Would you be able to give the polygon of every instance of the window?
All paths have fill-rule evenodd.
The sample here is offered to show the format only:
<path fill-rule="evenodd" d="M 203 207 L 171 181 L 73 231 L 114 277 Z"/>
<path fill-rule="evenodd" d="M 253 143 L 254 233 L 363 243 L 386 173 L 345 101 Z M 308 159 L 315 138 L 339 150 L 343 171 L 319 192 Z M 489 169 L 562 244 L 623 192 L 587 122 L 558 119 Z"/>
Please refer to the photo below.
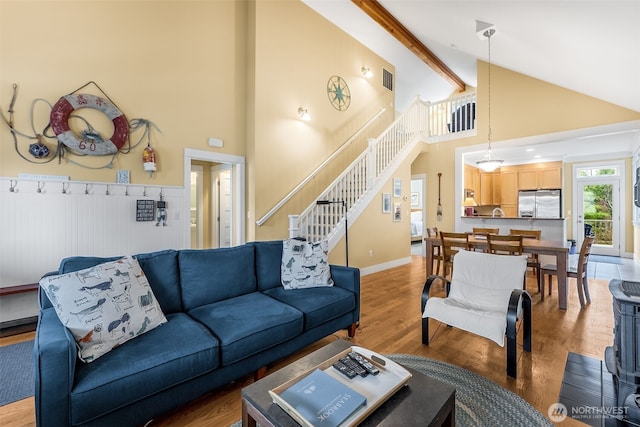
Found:
<path fill-rule="evenodd" d="M 602 177 L 605 176 L 618 176 L 620 175 L 618 167 L 614 165 L 608 166 L 590 167 L 582 168 L 578 168 L 576 177 L 579 178 Z"/>

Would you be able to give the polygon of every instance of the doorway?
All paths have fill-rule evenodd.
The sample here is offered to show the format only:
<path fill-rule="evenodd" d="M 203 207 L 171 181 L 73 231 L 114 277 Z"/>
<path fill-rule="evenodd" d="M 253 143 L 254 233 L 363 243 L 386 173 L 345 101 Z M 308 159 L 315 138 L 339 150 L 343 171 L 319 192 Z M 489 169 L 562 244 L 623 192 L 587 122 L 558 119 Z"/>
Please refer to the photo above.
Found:
<path fill-rule="evenodd" d="M 423 250 L 423 244 L 425 233 L 425 226 L 426 222 L 425 211 L 426 187 L 426 174 L 411 175 L 410 195 L 411 197 L 410 204 L 411 250 L 412 254 L 419 255 L 424 255 Z"/>
<path fill-rule="evenodd" d="M 245 198 L 244 157 L 213 153 L 185 148 L 184 166 L 185 198 L 186 203 L 185 210 L 188 214 L 185 247 L 198 248 L 211 248 L 235 246 L 245 243 Z"/>
<path fill-rule="evenodd" d="M 623 223 L 624 199 L 620 197 L 621 188 L 624 184 L 624 163 L 620 162 L 583 165 L 574 165 L 575 199 L 574 211 L 575 215 L 574 228 L 579 244 L 583 241 L 584 237 L 589 234 L 595 237 L 591 252 L 599 255 L 620 256 L 624 238 L 620 230 Z"/>

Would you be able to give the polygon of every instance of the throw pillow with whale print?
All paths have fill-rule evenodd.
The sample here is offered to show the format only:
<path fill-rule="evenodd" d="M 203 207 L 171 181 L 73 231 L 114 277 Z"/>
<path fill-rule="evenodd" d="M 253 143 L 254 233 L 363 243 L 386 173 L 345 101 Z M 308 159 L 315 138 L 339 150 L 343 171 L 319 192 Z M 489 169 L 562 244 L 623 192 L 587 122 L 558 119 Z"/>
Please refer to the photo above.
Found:
<path fill-rule="evenodd" d="M 302 289 L 307 288 L 333 286 L 334 284 L 330 272 L 330 266 L 328 262 L 328 242 L 325 240 L 318 242 L 309 242 L 297 239 L 289 239 L 283 241 L 283 249 L 281 267 L 281 280 L 282 284 L 285 289 Z"/>
<path fill-rule="evenodd" d="M 41 278 L 40 285 L 50 300 L 62 324 L 67 327 L 74 337 L 78 348 L 78 356 L 84 362 L 89 363 L 127 341 L 153 329 L 167 321 L 137 260 L 131 257 L 125 257 L 118 260 L 97 265 L 90 268 L 74 272 Z"/>

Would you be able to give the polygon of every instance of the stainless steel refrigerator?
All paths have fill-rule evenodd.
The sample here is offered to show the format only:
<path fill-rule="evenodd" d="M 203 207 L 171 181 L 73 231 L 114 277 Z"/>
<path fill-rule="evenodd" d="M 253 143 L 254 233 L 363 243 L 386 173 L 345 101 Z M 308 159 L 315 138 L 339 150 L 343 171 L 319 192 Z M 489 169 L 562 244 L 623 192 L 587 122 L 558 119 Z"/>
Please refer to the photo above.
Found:
<path fill-rule="evenodd" d="M 555 218 L 561 218 L 562 214 L 561 207 L 561 189 L 553 190 L 523 190 L 519 191 L 518 202 L 519 217 Z"/>

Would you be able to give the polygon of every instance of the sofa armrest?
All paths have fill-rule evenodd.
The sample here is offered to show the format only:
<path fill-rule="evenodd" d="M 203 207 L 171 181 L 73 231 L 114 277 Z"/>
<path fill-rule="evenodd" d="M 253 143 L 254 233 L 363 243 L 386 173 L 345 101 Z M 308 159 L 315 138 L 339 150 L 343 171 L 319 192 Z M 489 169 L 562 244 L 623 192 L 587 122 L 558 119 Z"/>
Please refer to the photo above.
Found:
<path fill-rule="evenodd" d="M 37 427 L 72 425 L 69 418 L 71 389 L 73 385 L 77 354 L 75 342 L 71 334 L 60 322 L 53 308 L 40 311 L 39 315 L 38 324 L 35 337 L 33 354 L 35 369 L 35 404 Z M 68 408 L 62 411 L 61 408 Z"/>
<path fill-rule="evenodd" d="M 331 276 L 335 286 L 351 291 L 355 294 L 355 301 L 356 307 L 353 313 L 354 315 L 353 320 L 354 324 L 360 321 L 360 271 L 358 268 L 335 265 L 330 265 Z"/>
<path fill-rule="evenodd" d="M 421 313 L 424 313 L 425 308 L 429 295 L 430 289 L 434 281 L 438 279 L 444 283 L 446 287 L 446 295 L 448 296 L 450 289 L 451 282 L 443 276 L 437 275 L 430 275 L 427 279 L 423 288 L 422 296 L 421 301 Z"/>
<path fill-rule="evenodd" d="M 336 265 L 330 265 L 331 276 L 334 282 L 335 286 L 337 286 L 360 295 L 360 270 L 356 268 Z"/>

